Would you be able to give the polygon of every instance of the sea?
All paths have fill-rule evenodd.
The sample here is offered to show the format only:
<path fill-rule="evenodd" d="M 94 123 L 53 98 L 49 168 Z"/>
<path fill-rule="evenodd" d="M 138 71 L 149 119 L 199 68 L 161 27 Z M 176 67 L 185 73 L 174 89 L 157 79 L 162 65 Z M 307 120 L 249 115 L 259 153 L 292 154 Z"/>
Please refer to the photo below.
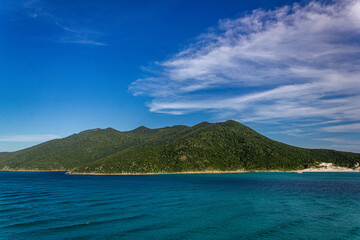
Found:
<path fill-rule="evenodd" d="M 63 172 L 0 172 L 0 239 L 157 239 L 333 239 L 360 239 L 360 173 L 244 173 L 222 174 L 188 174 L 129 176 L 100 176 L 68 175 Z"/>

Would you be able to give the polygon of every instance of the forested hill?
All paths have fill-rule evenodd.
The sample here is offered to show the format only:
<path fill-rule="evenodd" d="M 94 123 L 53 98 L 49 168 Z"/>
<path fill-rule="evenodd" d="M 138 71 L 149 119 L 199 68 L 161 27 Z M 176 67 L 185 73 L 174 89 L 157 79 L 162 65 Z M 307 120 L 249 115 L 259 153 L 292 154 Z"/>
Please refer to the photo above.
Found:
<path fill-rule="evenodd" d="M 288 170 L 301 169 L 313 166 L 321 162 L 330 162 L 340 166 L 353 167 L 360 161 L 360 154 L 327 150 L 306 149 L 292 146 L 274 141 L 235 121 L 227 121 L 218 123 L 210 123 L 204 122 L 191 127 L 181 125 L 156 129 L 141 127 L 131 131 L 121 132 L 111 128 L 89 130 L 61 139 L 52 140 L 36 146 L 12 153 L 0 153 L 0 169 L 7 170 L 63 170 L 81 173 L 143 173 L 221 170 Z"/>

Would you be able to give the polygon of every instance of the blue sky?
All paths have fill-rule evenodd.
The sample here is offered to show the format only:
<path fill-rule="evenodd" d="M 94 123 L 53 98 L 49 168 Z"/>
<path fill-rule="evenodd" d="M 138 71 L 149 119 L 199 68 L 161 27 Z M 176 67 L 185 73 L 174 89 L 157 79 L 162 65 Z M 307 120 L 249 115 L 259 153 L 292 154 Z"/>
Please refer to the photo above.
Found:
<path fill-rule="evenodd" d="M 234 119 L 273 139 L 298 146 L 360 152 L 360 0 L 330 1 L 267 1 L 263 0 L 243 1 L 228 0 L 190 1 L 182 0 L 136 1 L 90 0 L 86 1 L 34 0 L 2 0 L 0 6 L 0 151 L 13 151 L 34 145 L 54 138 L 63 137 L 86 129 L 111 127 L 121 130 L 130 130 L 142 125 L 154 128 L 179 124 L 192 125 L 204 121 L 214 122 Z"/>

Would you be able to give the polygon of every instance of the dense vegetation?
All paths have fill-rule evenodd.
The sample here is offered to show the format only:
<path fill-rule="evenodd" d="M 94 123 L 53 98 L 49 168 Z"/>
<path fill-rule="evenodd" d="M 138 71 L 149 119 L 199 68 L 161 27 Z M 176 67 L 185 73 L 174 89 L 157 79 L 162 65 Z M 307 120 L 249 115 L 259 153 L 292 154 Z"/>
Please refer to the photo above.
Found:
<path fill-rule="evenodd" d="M 9 158 L 13 153 L 9 152 L 0 152 L 0 161 L 3 159 Z"/>
<path fill-rule="evenodd" d="M 284 170 L 301 169 L 316 165 L 320 162 L 330 162 L 340 166 L 353 167 L 360 161 L 360 154 L 327 150 L 305 149 L 291 146 L 268 139 L 249 128 L 235 121 L 229 121 L 220 123 L 210 123 L 204 122 L 193 127 L 181 126 L 167 127 L 159 129 L 149 129 L 145 127 L 140 127 L 132 131 L 122 132 L 109 128 L 89 130 L 61 139 L 53 140 L 27 149 L 12 153 L 0 153 L 0 169 L 68 170 L 74 172 L 115 173 L 177 172 L 211 170 Z"/>

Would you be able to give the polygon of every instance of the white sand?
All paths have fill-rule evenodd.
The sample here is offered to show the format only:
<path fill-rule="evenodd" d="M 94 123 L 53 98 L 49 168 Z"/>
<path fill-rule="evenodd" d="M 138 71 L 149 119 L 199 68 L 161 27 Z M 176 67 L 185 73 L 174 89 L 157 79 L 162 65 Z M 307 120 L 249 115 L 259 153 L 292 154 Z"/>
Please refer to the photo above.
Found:
<path fill-rule="evenodd" d="M 141 173 L 113 173 L 115 174 L 107 173 L 75 173 L 70 171 L 62 170 L 26 170 L 22 170 L 16 169 L 18 170 L 4 169 L 0 170 L 1 171 L 17 171 L 36 172 L 40 172 L 59 171 L 63 172 L 66 171 L 66 174 L 77 175 L 148 175 L 171 174 L 206 174 L 213 173 L 211 174 L 232 173 L 236 173 L 259 172 L 295 172 L 299 173 L 308 172 L 360 172 L 360 165 L 358 164 L 353 168 L 349 168 L 336 166 L 331 163 L 324 163 L 319 164 L 318 166 L 300 170 L 287 171 L 275 170 L 251 170 L 253 171 L 245 170 L 223 171 L 212 170 L 204 171 L 182 172 L 163 172 Z"/>
<path fill-rule="evenodd" d="M 350 168 L 344 167 L 335 166 L 331 163 L 324 163 L 324 162 L 315 167 L 313 167 L 297 171 L 294 171 L 299 173 L 306 172 L 360 172 L 360 168 L 358 165 L 354 168 Z"/>

